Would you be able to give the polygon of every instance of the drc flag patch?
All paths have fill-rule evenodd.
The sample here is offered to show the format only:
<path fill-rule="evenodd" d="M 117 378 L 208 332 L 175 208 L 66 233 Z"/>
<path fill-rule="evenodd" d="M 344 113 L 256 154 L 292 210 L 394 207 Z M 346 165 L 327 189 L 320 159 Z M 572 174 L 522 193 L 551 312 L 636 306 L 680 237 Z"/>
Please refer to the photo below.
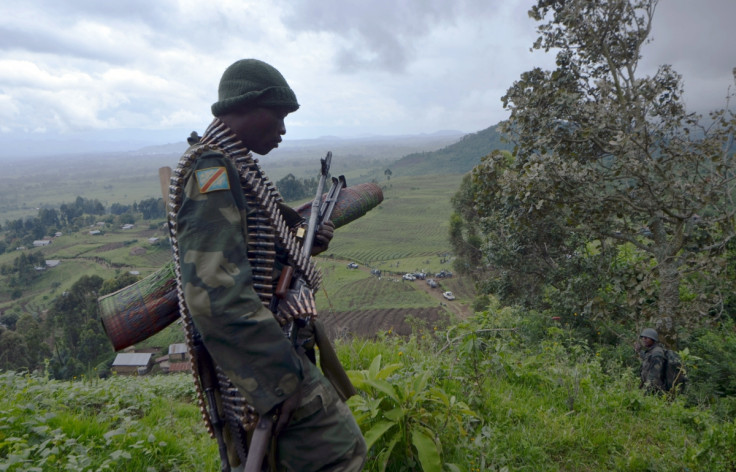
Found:
<path fill-rule="evenodd" d="M 218 190 L 226 190 L 230 189 L 228 176 L 225 167 L 213 167 L 195 171 L 200 193 L 206 193 Z"/>

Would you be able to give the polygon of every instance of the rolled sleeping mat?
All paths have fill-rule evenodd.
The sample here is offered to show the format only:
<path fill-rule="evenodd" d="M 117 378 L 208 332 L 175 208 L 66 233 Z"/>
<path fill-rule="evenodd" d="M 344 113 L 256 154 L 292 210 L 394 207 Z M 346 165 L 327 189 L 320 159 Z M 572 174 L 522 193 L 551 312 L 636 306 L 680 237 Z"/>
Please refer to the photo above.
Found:
<path fill-rule="evenodd" d="M 178 299 L 177 294 L 173 260 L 159 270 L 135 283 L 115 292 L 99 298 L 98 303 L 100 311 L 100 318 L 105 332 L 117 351 L 142 341 L 154 335 L 179 318 Z"/>
<path fill-rule="evenodd" d="M 179 311 L 173 260 L 157 271 L 143 279 L 122 289 L 99 298 L 100 317 L 103 327 L 115 350 L 118 351 L 143 341 L 159 332 L 179 318 Z M 342 189 L 335 204 L 331 219 L 337 228 L 350 223 L 381 203 L 383 196 L 381 189 L 376 184 L 365 183 Z M 311 211 L 311 201 L 294 209 L 304 218 L 308 218 Z"/>
<path fill-rule="evenodd" d="M 371 183 L 364 183 L 342 189 L 335 204 L 331 219 L 337 229 L 361 217 L 381 203 L 383 200 L 383 194 L 381 189 L 378 185 Z M 311 213 L 311 209 L 312 201 L 299 205 L 295 210 L 304 218 L 308 220 Z"/>

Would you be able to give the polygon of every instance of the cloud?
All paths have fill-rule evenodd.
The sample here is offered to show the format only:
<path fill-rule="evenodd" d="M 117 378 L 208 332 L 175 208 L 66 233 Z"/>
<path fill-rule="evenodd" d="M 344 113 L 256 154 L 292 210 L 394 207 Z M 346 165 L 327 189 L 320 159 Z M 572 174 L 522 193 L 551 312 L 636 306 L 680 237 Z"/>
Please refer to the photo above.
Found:
<path fill-rule="evenodd" d="M 423 41 L 439 28 L 456 25 L 460 19 L 475 17 L 485 17 L 492 13 L 498 3 L 481 0 L 407 0 L 399 2 L 388 0 L 376 0 L 369 2 L 355 2 L 336 0 L 327 0 L 317 3 L 306 0 L 290 1 L 291 11 L 285 14 L 283 23 L 293 30 L 331 33 L 341 42 L 335 57 L 336 71 L 349 72 L 378 68 L 391 72 L 403 72 L 416 57 Z"/>
<path fill-rule="evenodd" d="M 194 129 L 202 130 L 210 118 L 209 107 L 217 98 L 217 85 L 222 71 L 237 59 L 254 56 L 272 64 L 282 72 L 296 92 L 302 108 L 287 119 L 288 137 L 308 138 L 326 134 L 341 135 L 428 133 L 447 128 L 471 133 L 495 124 L 507 116 L 500 99 L 521 73 L 535 67 L 554 69 L 554 54 L 528 51 L 536 36 L 536 25 L 526 14 L 533 1 L 445 0 L 360 1 L 342 0 L 213 0 L 205 5 L 196 0 L 129 0 L 121 3 L 95 0 L 6 0 L 0 3 L 0 137 L 11 132 L 57 133 L 125 129 L 158 130 L 184 136 Z M 645 49 L 641 72 L 652 73 L 660 63 L 670 63 L 684 76 L 687 104 L 704 108 L 722 106 L 735 60 L 731 47 L 736 41 L 736 34 L 729 24 L 736 15 L 734 0 L 666 0 L 659 3 L 653 33 L 654 41 Z"/>
<path fill-rule="evenodd" d="M 700 0 L 696 2 L 689 0 L 668 0 L 660 2 L 655 14 L 651 36 L 652 42 L 645 47 L 642 62 L 646 71 L 650 73 L 658 65 L 669 64 L 684 77 L 685 98 L 689 107 L 700 112 L 724 107 L 727 88 L 734 83 L 730 78 L 730 72 L 736 64 L 736 55 L 733 48 L 736 43 L 736 30 L 733 23 L 736 18 L 736 0 Z"/>

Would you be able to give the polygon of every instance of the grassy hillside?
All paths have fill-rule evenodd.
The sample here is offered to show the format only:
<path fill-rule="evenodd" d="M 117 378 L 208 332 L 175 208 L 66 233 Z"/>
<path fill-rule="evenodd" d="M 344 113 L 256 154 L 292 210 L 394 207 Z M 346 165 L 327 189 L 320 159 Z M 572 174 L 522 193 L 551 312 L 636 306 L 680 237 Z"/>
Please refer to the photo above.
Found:
<path fill-rule="evenodd" d="M 495 149 L 511 149 L 511 145 L 503 140 L 501 136 L 497 131 L 497 124 L 481 131 L 464 136 L 461 140 L 436 151 L 414 153 L 403 157 L 391 165 L 392 172 L 397 176 L 405 175 L 452 174 L 463 174 L 468 172 L 475 166 L 480 163 L 481 158 L 489 154 Z"/>
<path fill-rule="evenodd" d="M 736 425 L 727 403 L 693 404 L 684 397 L 673 399 L 644 395 L 637 387 L 637 373 L 590 347 L 575 341 L 565 327 L 538 315 L 493 306 L 469 322 L 444 328 L 415 331 L 411 338 L 386 334 L 375 340 L 355 339 L 338 342 L 338 353 L 360 393 L 348 402 L 370 446 L 365 471 L 570 471 L 732 471 L 736 466 Z M 193 400 L 192 376 L 180 375 L 59 382 L 33 376 L 0 371 L 0 470 L 50 472 L 59 470 L 136 472 L 150 470 L 215 472 L 219 469 L 216 442 L 207 436 Z"/>

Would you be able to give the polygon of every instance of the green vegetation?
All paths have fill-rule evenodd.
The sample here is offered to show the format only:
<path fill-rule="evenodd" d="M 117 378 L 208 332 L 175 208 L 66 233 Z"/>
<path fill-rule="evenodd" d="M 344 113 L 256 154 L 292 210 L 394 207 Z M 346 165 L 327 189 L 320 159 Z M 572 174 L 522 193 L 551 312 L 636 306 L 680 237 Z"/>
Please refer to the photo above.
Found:
<path fill-rule="evenodd" d="M 443 176 L 426 176 L 395 178 L 383 185 L 384 201 L 376 208 L 361 218 L 338 230 L 337 236 L 326 254 L 391 272 L 400 273 L 422 269 L 428 272 L 438 272 L 449 267 L 443 263 L 443 256 L 446 263 L 448 222 L 452 210 L 448 197 L 456 190 L 461 180 L 461 175 L 454 174 Z"/>
<path fill-rule="evenodd" d="M 105 380 L 80 380 L 63 382 L 10 372 L 0 373 L 0 471 L 55 471 L 64 470 L 87 471 L 137 471 L 158 470 L 181 471 L 217 471 L 219 467 L 215 443 L 205 439 L 206 433 L 197 407 L 193 405 L 194 386 L 189 375 L 158 376 L 145 378 L 116 377 Z"/>
<path fill-rule="evenodd" d="M 509 88 L 503 101 L 511 117 L 499 127 L 515 145 L 513 152 L 493 151 L 482 160 L 454 198 L 457 215 L 452 221 L 453 246 L 462 262 L 457 266 L 483 280 L 483 291 L 501 296 L 505 303 L 522 305 L 563 317 L 579 312 L 590 319 L 635 327 L 653 326 L 668 343 L 684 342 L 692 331 L 733 313 L 733 262 L 736 255 L 735 157 L 732 143 L 736 125 L 736 114 L 728 107 L 734 91 L 729 91 L 723 109 L 714 111 L 706 118 L 688 111 L 683 100 L 683 79 L 669 65 L 660 66 L 652 77 L 640 74 L 639 62 L 649 34 L 657 1 L 635 0 L 550 2 L 539 0 L 529 14 L 540 23 L 534 49 L 558 51 L 555 70 L 531 69 Z"/>
<path fill-rule="evenodd" d="M 391 175 L 395 172 L 396 176 L 423 175 L 463 174 L 473 169 L 490 150 L 510 150 L 512 146 L 505 140 L 495 125 L 484 130 L 464 136 L 460 141 L 433 152 L 412 153 L 403 157 L 390 166 L 393 170 Z"/>
<path fill-rule="evenodd" d="M 631 361 L 622 363 L 616 351 L 579 341 L 574 330 L 544 315 L 501 307 L 491 300 L 491 305 L 473 319 L 443 330 L 418 330 L 408 339 L 385 334 L 374 340 L 354 339 L 338 343 L 338 354 L 361 392 L 349 402 L 371 446 L 365 471 L 435 470 L 462 471 L 505 470 L 534 471 L 605 470 L 651 471 L 689 470 L 730 471 L 736 464 L 736 427 L 733 402 L 722 400 L 699 401 L 696 392 L 672 399 L 642 394 Z M 219 470 L 216 442 L 208 438 L 194 403 L 193 384 L 189 375 L 142 377 L 114 377 L 104 380 L 86 378 L 63 382 L 5 371 L 0 377 L 0 470 L 77 471 L 203 470 L 207 472 Z M 730 329 L 715 338 L 702 338 L 712 353 L 726 349 L 733 357 L 736 338 Z M 688 365 L 698 384 L 706 379 L 697 372 L 710 368 L 705 360 Z"/>

